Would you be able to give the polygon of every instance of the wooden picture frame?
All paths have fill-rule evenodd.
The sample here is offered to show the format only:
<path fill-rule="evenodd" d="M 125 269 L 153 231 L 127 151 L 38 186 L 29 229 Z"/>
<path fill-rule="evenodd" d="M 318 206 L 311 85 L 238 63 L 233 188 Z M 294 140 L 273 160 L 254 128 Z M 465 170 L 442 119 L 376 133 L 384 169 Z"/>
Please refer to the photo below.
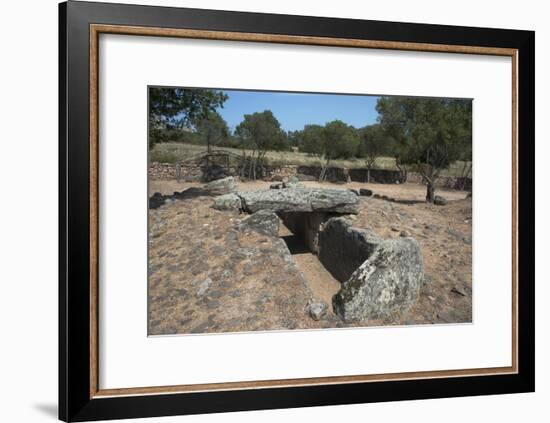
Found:
<path fill-rule="evenodd" d="M 525 392 L 534 391 L 534 32 L 526 31 L 459 27 L 190 9 L 79 2 L 66 2 L 59 5 L 59 73 L 59 192 L 59 418 L 65 421 L 77 421 L 280 408 Z M 98 164 L 98 36 L 103 33 L 131 35 L 312 45 L 507 56 L 512 58 L 512 204 L 512 344 L 512 366 L 503 368 L 473 369 L 244 382 L 99 390 L 98 349 Z"/>

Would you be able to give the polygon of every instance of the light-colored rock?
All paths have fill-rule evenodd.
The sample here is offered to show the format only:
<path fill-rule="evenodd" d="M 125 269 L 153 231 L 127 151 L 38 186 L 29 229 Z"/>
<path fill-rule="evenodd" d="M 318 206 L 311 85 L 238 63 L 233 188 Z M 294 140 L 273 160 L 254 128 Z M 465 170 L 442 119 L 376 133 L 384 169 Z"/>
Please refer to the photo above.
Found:
<path fill-rule="evenodd" d="M 348 190 L 309 188 L 299 187 L 276 190 L 274 189 L 257 191 L 239 192 L 238 194 L 243 201 L 243 207 L 246 212 L 253 213 L 259 210 L 270 210 L 274 212 L 324 212 L 347 213 L 357 214 L 358 210 L 359 200 L 357 196 Z"/>
<path fill-rule="evenodd" d="M 239 196 L 233 193 L 228 194 L 222 195 L 215 198 L 214 201 L 213 208 L 219 210 L 241 210 L 241 200 Z"/>
<path fill-rule="evenodd" d="M 273 212 L 268 210 L 260 210 L 245 218 L 239 225 L 239 229 L 244 231 L 251 230 L 265 235 L 277 237 L 278 235 L 280 224 L 280 220 L 278 216 Z"/>
<path fill-rule="evenodd" d="M 309 315 L 313 320 L 317 321 L 321 319 L 326 314 L 328 310 L 328 306 L 325 302 L 321 301 L 317 302 L 313 301 L 308 303 L 306 309 Z"/>
<path fill-rule="evenodd" d="M 416 240 L 412 238 L 401 238 L 382 241 L 373 253 L 352 275 L 342 286 L 340 290 L 333 298 L 333 309 L 346 322 L 367 322 L 371 319 L 397 318 L 405 312 L 417 301 L 424 277 L 424 270 L 422 254 L 419 246 Z"/>
<path fill-rule="evenodd" d="M 235 179 L 231 176 L 221 179 L 215 180 L 206 184 L 203 189 L 209 194 L 213 196 L 217 196 L 236 192 L 237 188 L 237 184 Z"/>

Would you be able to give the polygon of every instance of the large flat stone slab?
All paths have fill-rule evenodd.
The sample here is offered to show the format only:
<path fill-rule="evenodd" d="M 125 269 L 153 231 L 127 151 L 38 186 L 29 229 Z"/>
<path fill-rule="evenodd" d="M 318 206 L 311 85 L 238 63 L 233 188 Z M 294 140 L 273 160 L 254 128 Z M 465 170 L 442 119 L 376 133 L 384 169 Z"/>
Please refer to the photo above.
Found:
<path fill-rule="evenodd" d="M 253 213 L 259 210 L 269 210 L 275 212 L 330 212 L 346 214 L 358 214 L 359 201 L 358 196 L 347 190 L 310 188 L 300 187 L 293 188 L 261 190 L 262 191 L 237 192 L 242 200 L 244 211 L 249 213 Z"/>

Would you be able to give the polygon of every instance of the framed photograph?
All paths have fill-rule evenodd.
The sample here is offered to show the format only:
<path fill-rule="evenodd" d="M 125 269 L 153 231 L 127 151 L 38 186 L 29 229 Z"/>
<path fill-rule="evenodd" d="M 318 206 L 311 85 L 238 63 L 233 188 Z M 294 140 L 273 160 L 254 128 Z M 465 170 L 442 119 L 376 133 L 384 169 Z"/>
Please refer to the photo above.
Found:
<path fill-rule="evenodd" d="M 68 1 L 60 4 L 59 149 L 60 155 L 59 416 L 64 422 L 524 392 L 534 391 L 534 32 L 523 31 Z"/>

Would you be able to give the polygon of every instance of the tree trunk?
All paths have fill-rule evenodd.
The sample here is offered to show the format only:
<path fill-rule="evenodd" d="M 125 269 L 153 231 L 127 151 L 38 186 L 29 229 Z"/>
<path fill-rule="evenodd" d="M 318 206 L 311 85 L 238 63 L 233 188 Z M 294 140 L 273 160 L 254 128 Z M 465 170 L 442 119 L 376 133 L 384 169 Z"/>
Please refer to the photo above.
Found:
<path fill-rule="evenodd" d="M 367 183 L 370 183 L 370 168 L 368 168 L 367 171 Z"/>
<path fill-rule="evenodd" d="M 427 189 L 426 198 L 426 202 L 430 203 L 434 203 L 435 197 L 435 188 L 434 184 L 430 181 L 428 179 L 427 184 Z"/>

